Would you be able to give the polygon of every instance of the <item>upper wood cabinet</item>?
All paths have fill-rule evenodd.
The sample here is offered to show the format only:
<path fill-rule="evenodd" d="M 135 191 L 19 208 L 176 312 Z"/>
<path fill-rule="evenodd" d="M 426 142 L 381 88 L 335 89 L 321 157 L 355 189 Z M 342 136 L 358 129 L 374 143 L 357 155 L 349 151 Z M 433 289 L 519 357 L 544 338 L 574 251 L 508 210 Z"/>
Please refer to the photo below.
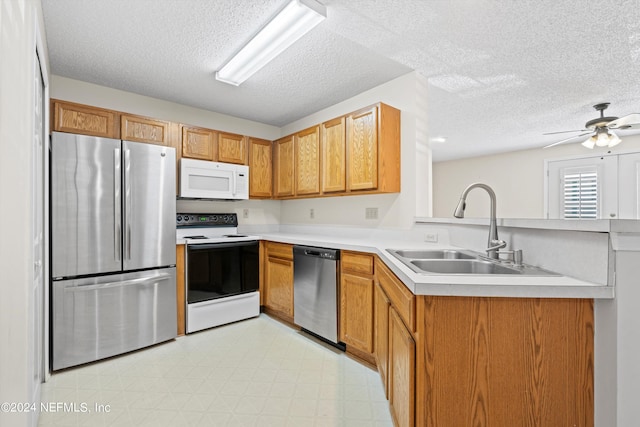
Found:
<path fill-rule="evenodd" d="M 400 125 L 400 111 L 383 103 L 379 103 L 326 122 L 282 139 L 287 141 L 291 138 L 295 139 L 294 169 L 279 170 L 276 155 L 275 177 L 275 195 L 279 198 L 330 196 L 350 194 L 370 194 L 396 192 L 400 192 L 400 148 L 401 144 Z M 295 172 L 295 184 L 291 187 L 278 187 L 278 180 L 291 172 Z"/>
<path fill-rule="evenodd" d="M 315 126 L 300 132 L 295 135 L 295 174 L 296 178 L 295 183 L 295 195 L 303 195 L 318 194 L 320 191 L 320 126 Z"/>
<path fill-rule="evenodd" d="M 84 105 L 61 101 L 52 99 L 52 124 L 51 129 L 55 131 L 81 134 L 118 139 L 120 138 L 119 119 L 118 112 Z"/>
<path fill-rule="evenodd" d="M 351 191 L 376 190 L 380 192 L 400 192 L 400 111 L 385 104 L 380 104 L 352 113 L 346 117 L 347 140 L 347 189 Z"/>
<path fill-rule="evenodd" d="M 321 149 L 322 153 L 322 171 L 321 175 L 322 189 L 322 193 L 339 192 L 346 190 L 346 147 L 345 124 L 345 118 L 341 117 L 321 124 L 321 129 L 322 145 Z"/>
<path fill-rule="evenodd" d="M 272 144 L 270 141 L 253 138 L 248 138 L 249 150 L 249 174 L 250 178 L 249 189 L 249 194 L 250 198 L 268 198 L 272 197 L 272 171 Z"/>
<path fill-rule="evenodd" d="M 294 182 L 294 173 L 295 169 L 294 156 L 294 136 L 288 136 L 274 142 L 274 196 L 281 197 L 293 196 L 295 191 Z"/>
<path fill-rule="evenodd" d="M 245 136 L 221 132 L 220 132 L 218 134 L 218 156 L 217 161 L 227 163 L 232 163 L 246 165 L 247 163 L 247 142 Z"/>
<path fill-rule="evenodd" d="M 347 118 L 347 126 L 348 132 L 347 136 L 348 146 L 348 188 L 351 190 L 371 190 L 377 188 L 378 178 L 378 172 L 377 168 L 378 154 L 377 127 L 377 106 L 373 108 L 349 115 Z"/>
<path fill-rule="evenodd" d="M 120 118 L 121 124 L 121 139 L 129 141 L 140 142 L 171 146 L 172 145 L 171 132 L 171 123 L 169 122 L 135 115 L 125 114 L 121 114 Z"/>
<path fill-rule="evenodd" d="M 182 157 L 205 160 L 214 161 L 217 157 L 216 153 L 215 134 L 213 130 L 183 125 L 182 128 L 182 143 L 181 145 Z"/>

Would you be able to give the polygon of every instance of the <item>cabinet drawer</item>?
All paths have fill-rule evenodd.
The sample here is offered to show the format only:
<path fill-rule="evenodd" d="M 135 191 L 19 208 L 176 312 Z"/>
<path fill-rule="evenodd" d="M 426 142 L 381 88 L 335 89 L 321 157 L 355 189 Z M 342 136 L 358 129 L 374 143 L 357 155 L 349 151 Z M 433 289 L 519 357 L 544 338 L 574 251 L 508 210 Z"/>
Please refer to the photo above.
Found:
<path fill-rule="evenodd" d="M 279 243 L 273 242 L 266 242 L 267 257 L 274 257 L 293 260 L 293 246 L 288 244 Z"/>
<path fill-rule="evenodd" d="M 377 281 L 380 285 L 389 299 L 392 305 L 411 332 L 416 332 L 416 306 L 415 297 L 411 291 L 401 282 L 385 264 L 376 258 L 376 277 Z"/>
<path fill-rule="evenodd" d="M 342 270 L 354 273 L 365 274 L 374 274 L 374 259 L 372 255 L 354 252 L 342 251 L 341 254 L 341 262 Z"/>

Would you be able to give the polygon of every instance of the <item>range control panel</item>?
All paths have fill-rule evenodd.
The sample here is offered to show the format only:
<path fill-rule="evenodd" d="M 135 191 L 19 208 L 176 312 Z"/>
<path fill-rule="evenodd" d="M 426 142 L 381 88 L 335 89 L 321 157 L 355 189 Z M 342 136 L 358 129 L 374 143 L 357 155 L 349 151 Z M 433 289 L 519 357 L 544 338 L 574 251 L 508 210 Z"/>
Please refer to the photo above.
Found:
<path fill-rule="evenodd" d="M 176 226 L 179 227 L 188 226 L 192 227 L 197 226 L 215 227 L 216 226 L 230 226 L 237 227 L 238 223 L 237 218 L 237 214 L 233 213 L 217 214 L 210 214 L 178 213 L 176 219 Z"/>

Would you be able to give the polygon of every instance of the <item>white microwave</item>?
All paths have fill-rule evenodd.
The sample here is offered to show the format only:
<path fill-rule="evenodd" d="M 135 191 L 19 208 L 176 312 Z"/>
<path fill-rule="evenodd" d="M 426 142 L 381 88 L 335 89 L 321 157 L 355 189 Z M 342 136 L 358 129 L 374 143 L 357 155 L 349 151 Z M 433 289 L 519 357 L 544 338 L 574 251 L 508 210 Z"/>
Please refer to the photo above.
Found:
<path fill-rule="evenodd" d="M 180 190 L 179 197 L 184 198 L 211 199 L 237 200 L 248 199 L 249 181 L 249 167 L 244 165 L 240 165 L 182 158 L 180 161 Z"/>

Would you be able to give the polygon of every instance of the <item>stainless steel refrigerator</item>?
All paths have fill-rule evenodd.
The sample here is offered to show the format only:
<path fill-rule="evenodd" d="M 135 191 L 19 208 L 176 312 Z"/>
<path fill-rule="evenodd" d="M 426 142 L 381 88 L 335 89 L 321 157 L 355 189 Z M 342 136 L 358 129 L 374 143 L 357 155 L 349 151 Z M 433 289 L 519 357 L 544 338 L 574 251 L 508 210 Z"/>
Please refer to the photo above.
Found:
<path fill-rule="evenodd" d="M 175 148 L 104 138 L 53 132 L 51 149 L 51 257 L 52 369 L 57 370 L 127 352 L 174 338 L 177 334 L 175 223 L 176 205 Z"/>

